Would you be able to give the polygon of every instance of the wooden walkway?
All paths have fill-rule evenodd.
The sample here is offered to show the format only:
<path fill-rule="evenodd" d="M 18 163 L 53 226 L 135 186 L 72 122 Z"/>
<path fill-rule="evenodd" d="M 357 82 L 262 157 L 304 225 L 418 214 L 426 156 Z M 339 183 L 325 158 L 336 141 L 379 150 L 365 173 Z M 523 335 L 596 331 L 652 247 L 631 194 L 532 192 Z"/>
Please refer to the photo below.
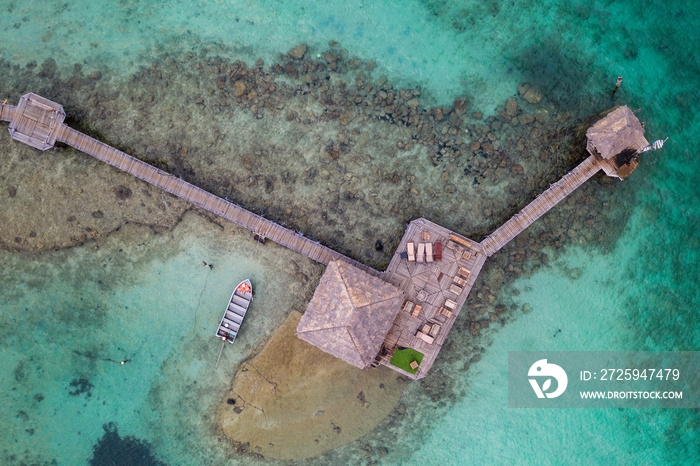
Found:
<path fill-rule="evenodd" d="M 1 106 L 0 107 L 0 121 L 4 121 L 11 122 L 14 118 L 16 107 L 7 103 L 3 104 L 0 101 Z"/>
<path fill-rule="evenodd" d="M 327 265 L 331 260 L 341 259 L 374 276 L 381 276 L 379 272 L 314 241 L 210 193 L 177 177 L 150 165 L 67 126 L 62 124 L 55 133 L 56 139 L 117 168 L 219 216 L 242 226 L 262 238 L 267 238 L 287 248 L 306 256 L 313 260 Z"/>
<path fill-rule="evenodd" d="M 584 161 L 541 194 L 537 196 L 534 200 L 485 239 L 481 243 L 484 254 L 489 257 L 499 250 L 538 219 L 589 179 L 601 169 L 599 162 L 592 154 Z"/>

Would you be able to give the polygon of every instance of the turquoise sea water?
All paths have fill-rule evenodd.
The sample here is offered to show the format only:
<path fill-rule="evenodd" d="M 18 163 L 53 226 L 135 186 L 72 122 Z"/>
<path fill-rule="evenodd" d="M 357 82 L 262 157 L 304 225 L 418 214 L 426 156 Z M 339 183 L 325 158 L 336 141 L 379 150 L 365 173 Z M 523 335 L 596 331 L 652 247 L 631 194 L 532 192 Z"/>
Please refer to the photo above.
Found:
<path fill-rule="evenodd" d="M 402 402 L 426 428 L 416 440 L 412 425 L 404 423 L 387 445 L 388 455 L 371 459 L 388 463 L 580 463 L 697 464 L 700 460 L 697 410 L 509 410 L 506 397 L 507 352 L 511 350 L 700 350 L 700 331 L 697 324 L 699 263 L 698 122 L 700 85 L 698 21 L 690 2 L 502 2 L 498 1 L 398 2 L 106 2 L 2 2 L 0 58 L 20 69 L 53 57 L 59 70 L 68 75 L 78 62 L 86 74 L 99 70 L 115 93 L 124 92 L 131 75 L 164 53 L 208 48 L 226 58 L 252 63 L 261 56 L 267 65 L 302 41 L 316 54 L 336 40 L 353 56 L 376 62 L 375 76 L 386 75 L 396 88 L 420 86 L 425 105 L 450 105 L 456 96 L 467 95 L 471 110 L 493 115 L 523 80 L 540 85 L 555 108 L 581 118 L 605 109 L 617 76 L 625 77 L 616 101 L 639 109 L 650 140 L 670 137 L 662 152 L 645 154 L 637 172 L 615 187 L 626 204 L 612 209 L 619 217 L 597 247 L 570 240 L 558 258 L 497 290 L 497 298 L 514 310 L 512 323 L 481 336 L 485 350 L 467 372 L 460 370 L 470 357 L 452 359 L 448 368 L 458 387 L 450 404 L 424 413 L 410 403 L 424 387 L 417 383 L 407 389 Z M 114 423 L 122 435 L 149 441 L 158 460 L 171 464 L 258 462 L 250 456 L 232 454 L 213 432 L 211 406 L 219 402 L 239 362 L 253 354 L 293 307 L 301 310 L 321 268 L 278 248 L 261 250 L 243 233 L 220 230 L 191 212 L 169 233 L 154 235 L 146 227 L 128 226 L 104 240 L 74 248 L 36 253 L 3 251 L 0 256 L 0 314 L 3 320 L 0 364 L 3 370 L 0 442 L 4 463 L 85 464 L 108 422 Z M 246 276 L 254 277 L 259 312 L 247 317 L 245 337 L 213 367 L 220 347 L 208 338 L 232 286 Z M 350 445 L 328 453 L 320 462 L 360 461 Z M 0 97 L 16 100 L 17 83 L 0 76 Z M 303 286 L 290 278 L 301 268 L 311 278 Z M 416 159 L 415 174 L 430 170 L 429 160 Z M 375 243 L 358 229 L 357 242 Z M 201 266 L 202 259 L 216 263 L 212 271 Z M 273 139 L 278 129 L 265 126 Z M 3 186 L 2 203 L 10 203 Z M 51 97 L 61 102 L 60 88 Z M 203 90 L 184 90 L 194 97 Z M 132 360 L 121 367 L 112 361 Z M 2 144 L 17 144 L 5 136 Z"/>

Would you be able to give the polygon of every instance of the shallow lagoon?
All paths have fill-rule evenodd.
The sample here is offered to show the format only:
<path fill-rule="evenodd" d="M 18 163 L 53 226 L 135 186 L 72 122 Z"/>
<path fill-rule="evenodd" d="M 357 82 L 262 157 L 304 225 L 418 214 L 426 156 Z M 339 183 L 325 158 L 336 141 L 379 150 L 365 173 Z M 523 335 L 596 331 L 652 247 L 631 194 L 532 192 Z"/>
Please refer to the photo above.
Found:
<path fill-rule="evenodd" d="M 472 337 L 464 310 L 465 329 L 455 329 L 452 347 L 429 379 L 407 387 L 397 409 L 375 432 L 318 459 L 398 462 L 551 458 L 556 444 L 565 445 L 565 457 L 604 462 L 612 452 L 631 462 L 698 462 L 696 412 L 513 412 L 505 409 L 504 390 L 492 388 L 504 378 L 506 351 L 525 349 L 698 349 L 698 333 L 691 314 L 697 307 L 697 162 L 691 144 L 697 137 L 697 47 L 695 18 L 679 5 L 651 5 L 641 10 L 630 3 L 578 3 L 508 6 L 502 3 L 322 4 L 249 5 L 215 2 L 195 5 L 30 3 L 8 4 L 0 52 L 6 65 L 0 91 L 12 101 L 25 91 L 42 91 L 119 145 L 177 168 L 171 150 L 193 147 L 178 157 L 216 187 L 215 171 L 236 172 L 230 165 L 257 156 L 255 142 L 307 136 L 297 158 L 272 159 L 249 169 L 259 182 L 239 191 L 243 202 L 330 244 L 341 229 L 351 232 L 332 245 L 374 265 L 382 265 L 411 215 L 423 215 L 469 234 L 484 234 L 504 220 L 512 209 L 542 189 L 533 180 L 554 181 L 567 167 L 549 174 L 514 143 L 511 156 L 530 169 L 524 194 L 507 193 L 508 184 L 497 186 L 488 175 L 477 186 L 448 170 L 448 159 L 433 165 L 428 146 L 417 144 L 415 152 L 395 154 L 395 141 L 409 137 L 402 127 L 369 120 L 351 123 L 370 139 L 380 140 L 370 154 L 380 173 L 365 171 L 368 159 L 340 154 L 343 173 L 325 157 L 326 133 L 342 143 L 343 129 L 320 123 L 297 127 L 286 126 L 284 114 L 258 125 L 247 109 L 217 116 L 179 102 L 207 93 L 207 84 L 162 66 L 172 79 L 168 86 L 147 87 L 149 78 L 130 79 L 162 56 L 177 57 L 192 51 L 195 64 L 218 54 L 230 62 L 238 58 L 251 66 L 261 56 L 268 67 L 290 48 L 304 41 L 318 55 L 335 39 L 352 56 L 376 63 L 373 79 L 385 74 L 396 88 L 421 86 L 421 105 L 451 106 L 455 97 L 468 96 L 469 110 L 495 116 L 522 80 L 542 85 L 551 113 L 579 118 L 604 109 L 617 74 L 625 78 L 617 100 L 642 109 L 650 138 L 672 137 L 663 152 L 645 157 L 639 170 L 622 185 L 595 181 L 566 203 L 489 262 L 468 305 L 484 310 L 490 294 L 507 309 L 503 323 Z M 256 462 L 217 437 L 210 409 L 222 398 L 240 361 L 253 355 L 292 309 L 302 310 L 322 268 L 273 246 L 260 249 L 246 234 L 211 223 L 175 202 L 135 190 L 131 205 L 115 205 L 112 187 L 129 181 L 105 167 L 60 151 L 46 156 L 19 147 L 4 134 L 0 199 L 7 216 L 2 227 L 2 315 L 6 320 L 2 350 L 4 371 L 2 436 L 5 462 L 86 462 L 106 423 L 115 422 L 122 437 L 131 435 L 151 443 L 156 457 L 167 463 Z M 252 331 L 212 369 L 220 346 L 209 336 L 232 286 L 248 274 L 254 278 L 259 299 L 246 324 Z M 349 187 L 370 179 L 367 189 L 347 189 L 327 208 L 330 221 L 303 220 L 279 206 L 291 193 L 311 204 L 329 194 L 334 182 L 299 184 L 301 174 L 310 167 L 331 177 L 351 175 Z M 94 228 L 75 240 L 79 247 L 44 251 L 70 222 L 49 200 L 64 187 L 66 203 L 79 194 L 73 174 L 79 164 L 87 177 L 103 179 L 108 187 L 90 186 L 74 211 L 79 228 Z M 170 105 L 181 105 L 192 114 L 191 128 L 173 148 L 157 143 L 178 137 L 160 117 Z M 41 66 L 50 57 L 65 82 L 81 63 L 83 77 L 97 81 L 95 88 L 67 89 Z M 390 204 L 373 207 L 386 214 L 370 219 L 353 195 L 371 190 L 375 181 Z M 154 88 L 162 106 L 138 128 L 130 123 Z M 209 121 L 233 136 L 207 160 L 206 145 L 218 137 L 202 132 Z M 267 177 L 278 176 L 282 165 L 297 178 L 267 194 Z M 442 172 L 463 196 L 425 190 L 442 181 Z M 530 252 L 531 240 L 553 230 L 557 238 Z M 159 211 L 159 226 L 151 228 L 122 223 L 140 223 Z M 400 199 L 412 189 L 416 188 L 411 208 L 402 210 Z M 313 101 L 300 101 L 294 111 L 317 110 Z M 384 183 L 398 164 L 401 181 Z M 587 199 L 592 204 L 607 202 L 610 210 L 584 206 Z M 113 113 L 99 117 L 90 102 Z M 236 153 L 236 139 L 253 142 Z M 132 359 L 122 367 L 104 359 Z M 211 272 L 200 265 L 202 259 L 216 264 Z M 606 433 L 604 441 L 595 441 L 593 431 Z M 201 146 L 189 141 L 204 133 Z M 660 12 L 674 21 L 656 21 Z M 575 33 L 572 24 L 582 25 L 584 33 Z M 41 217 L 29 212 L 46 208 Z"/>

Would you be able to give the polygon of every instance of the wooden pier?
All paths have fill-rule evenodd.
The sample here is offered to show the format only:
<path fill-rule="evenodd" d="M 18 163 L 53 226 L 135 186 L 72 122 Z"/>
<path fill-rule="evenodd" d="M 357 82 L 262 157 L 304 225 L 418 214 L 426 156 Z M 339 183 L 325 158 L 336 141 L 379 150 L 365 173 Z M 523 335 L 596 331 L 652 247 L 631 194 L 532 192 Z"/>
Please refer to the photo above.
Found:
<path fill-rule="evenodd" d="M 538 219 L 589 179 L 602 168 L 595 156 L 591 155 L 575 168 L 538 196 L 518 213 L 507 221 L 481 242 L 484 254 L 489 257 L 499 250 Z"/>
<path fill-rule="evenodd" d="M 81 133 L 63 124 L 57 131 L 56 138 L 60 141 L 170 193 L 253 232 L 257 237 L 263 239 L 267 238 L 285 247 L 323 264 L 328 264 L 331 260 L 342 259 L 370 274 L 378 276 L 379 272 L 302 235 L 255 214 L 235 204 L 225 200 L 200 188 L 88 136 Z"/>
<path fill-rule="evenodd" d="M 473 241 L 423 218 L 411 221 L 387 269 L 383 273 L 349 258 L 298 233 L 277 224 L 71 128 L 63 124 L 65 113 L 61 105 L 32 93 L 22 96 L 16 107 L 3 102 L 0 111 L 0 120 L 10 122 L 9 131 L 13 138 L 41 150 L 53 147 L 56 141 L 60 141 L 206 210 L 251 231 L 261 243 L 267 238 L 326 266 L 336 260 L 344 261 L 372 276 L 354 285 L 361 293 L 354 297 L 360 303 L 379 289 L 392 284 L 402 307 L 386 310 L 391 315 L 386 320 L 388 331 L 375 332 L 370 321 L 354 327 L 351 332 L 366 332 L 380 344 L 386 332 L 381 349 L 372 366 L 383 364 L 413 379 L 425 378 L 436 359 L 487 257 L 491 256 L 601 169 L 608 175 L 622 179 L 634 170 L 638 162 L 636 150 L 649 144 L 643 137 L 643 129 L 634 115 L 627 107 L 619 107 L 591 128 L 596 130 L 588 134 L 590 156 L 539 196 L 480 243 Z M 394 354 L 407 348 L 423 354 L 421 362 L 411 361 L 410 372 L 390 363 Z M 369 287 L 364 286 L 376 278 L 382 281 Z M 324 296 L 327 302 L 331 303 L 338 297 Z M 622 157 L 621 149 L 635 154 Z M 376 314 L 366 316 L 376 324 Z"/>

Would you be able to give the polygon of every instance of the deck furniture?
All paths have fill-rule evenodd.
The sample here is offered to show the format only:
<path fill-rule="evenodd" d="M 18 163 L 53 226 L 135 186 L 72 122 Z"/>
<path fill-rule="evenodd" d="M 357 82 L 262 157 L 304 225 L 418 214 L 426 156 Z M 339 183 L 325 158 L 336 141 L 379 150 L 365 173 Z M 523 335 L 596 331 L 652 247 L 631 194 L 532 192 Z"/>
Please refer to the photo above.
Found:
<path fill-rule="evenodd" d="M 456 307 L 457 303 L 455 301 L 448 299 L 446 299 L 445 303 L 445 307 L 446 307 L 454 311 Z"/>
<path fill-rule="evenodd" d="M 472 254 L 471 253 L 470 251 L 466 250 L 463 253 L 462 257 L 466 260 L 470 259 Z"/>
<path fill-rule="evenodd" d="M 467 286 L 466 285 L 466 279 L 457 276 L 453 278 L 453 283 L 461 287 Z"/>
<path fill-rule="evenodd" d="M 438 314 L 447 318 L 451 318 L 453 315 L 453 314 L 450 310 L 445 307 L 441 307 L 438 312 Z"/>
<path fill-rule="evenodd" d="M 407 255 L 408 261 L 412 261 L 410 262 L 416 261 L 415 250 L 415 246 L 413 242 L 408 242 L 407 245 Z"/>
<path fill-rule="evenodd" d="M 417 294 L 416 299 L 419 301 L 423 301 L 426 299 L 427 295 L 427 291 L 426 290 L 422 290 Z"/>
<path fill-rule="evenodd" d="M 433 344 L 435 338 L 420 331 L 416 332 L 416 337 L 428 344 Z"/>
<path fill-rule="evenodd" d="M 442 243 L 438 241 L 434 243 L 434 257 L 436 261 L 438 261 L 442 260 Z"/>
<path fill-rule="evenodd" d="M 404 305 L 403 310 L 410 313 L 412 310 L 414 306 L 414 303 L 410 301 L 407 301 Z"/>
<path fill-rule="evenodd" d="M 412 370 L 416 370 L 419 366 L 418 362 L 414 360 L 408 365 L 410 366 Z"/>
<path fill-rule="evenodd" d="M 472 243 L 454 234 L 450 234 L 450 240 L 463 246 L 467 248 L 471 248 L 472 244 Z"/>
<path fill-rule="evenodd" d="M 436 337 L 441 329 L 442 328 L 440 324 L 434 323 L 431 328 L 429 332 L 429 335 L 433 337 Z"/>
<path fill-rule="evenodd" d="M 416 258 L 417 263 L 418 262 L 424 262 L 425 258 L 425 243 L 419 243 L 418 246 L 418 250 Z"/>
<path fill-rule="evenodd" d="M 421 234 L 421 239 L 424 241 L 430 240 L 431 236 L 431 233 L 428 231 L 423 231 Z"/>
<path fill-rule="evenodd" d="M 457 273 L 458 273 L 458 275 L 466 279 L 468 279 L 471 273 L 471 271 L 465 268 L 461 267 L 460 267 Z"/>
<path fill-rule="evenodd" d="M 417 318 L 419 316 L 421 309 L 422 311 L 422 306 L 420 305 L 416 305 L 413 309 L 411 315 L 413 318 Z"/>
<path fill-rule="evenodd" d="M 459 295 L 462 293 L 463 289 L 463 288 L 453 283 L 450 287 L 450 292 L 455 293 L 453 294 Z"/>
<path fill-rule="evenodd" d="M 431 263 L 433 262 L 433 247 L 432 243 L 427 243 L 425 244 L 426 252 L 426 262 Z"/>

